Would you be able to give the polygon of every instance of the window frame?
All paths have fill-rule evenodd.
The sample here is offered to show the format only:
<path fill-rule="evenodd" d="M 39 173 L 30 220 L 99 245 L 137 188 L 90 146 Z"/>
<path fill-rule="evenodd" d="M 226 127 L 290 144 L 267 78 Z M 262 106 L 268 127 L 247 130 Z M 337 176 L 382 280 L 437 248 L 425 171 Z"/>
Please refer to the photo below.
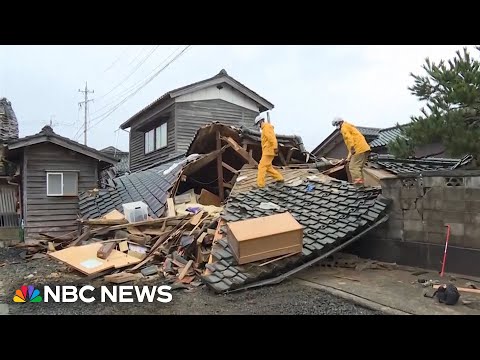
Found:
<path fill-rule="evenodd" d="M 147 154 L 151 153 L 151 152 L 155 151 L 155 127 L 154 129 L 144 132 L 144 153 Z M 150 133 L 153 133 L 153 142 L 151 145 L 147 140 L 147 138 Z M 147 148 L 147 144 L 150 145 L 152 146 L 148 148 Z M 150 149 L 152 150 L 147 150 Z"/>
<path fill-rule="evenodd" d="M 73 170 L 71 171 L 47 171 L 46 174 L 46 193 L 47 197 L 73 197 L 78 196 L 78 187 L 79 179 L 78 172 L 77 170 Z M 67 173 L 72 173 L 76 175 L 75 182 L 75 190 L 76 194 L 65 194 L 64 189 L 64 174 Z M 50 175 L 60 175 L 61 179 L 61 193 L 50 194 L 49 191 L 49 179 Z"/>
<path fill-rule="evenodd" d="M 155 150 L 159 150 L 167 147 L 168 143 L 168 126 L 166 121 L 159 126 L 158 125 L 155 129 Z M 165 137 L 165 144 L 162 146 L 158 146 L 157 148 L 157 143 L 159 143 L 161 138 L 162 136 L 162 131 L 161 133 L 162 127 L 164 127 L 165 131 L 164 139 Z M 161 130 L 158 133 L 159 134 L 158 137 L 160 137 L 160 139 L 157 139 L 157 135 L 157 130 Z"/>
<path fill-rule="evenodd" d="M 144 132 L 144 154 L 149 154 L 158 150 L 164 149 L 168 147 L 168 120 L 159 125 L 154 127 L 149 130 Z M 147 136 L 153 131 L 153 144 L 150 144 L 147 140 Z M 164 134 L 165 143 L 161 146 L 162 131 L 161 131 L 163 127 L 165 129 Z M 149 147 L 146 146 L 149 145 Z"/>

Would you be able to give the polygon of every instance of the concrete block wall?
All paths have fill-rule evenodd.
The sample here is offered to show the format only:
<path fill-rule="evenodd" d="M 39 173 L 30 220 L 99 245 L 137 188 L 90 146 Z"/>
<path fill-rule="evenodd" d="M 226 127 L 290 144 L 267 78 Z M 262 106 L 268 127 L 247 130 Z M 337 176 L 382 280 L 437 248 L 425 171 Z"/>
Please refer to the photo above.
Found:
<path fill-rule="evenodd" d="M 450 245 L 463 248 L 480 249 L 480 176 L 447 177 L 443 176 L 430 176 L 426 177 L 398 178 L 382 180 L 382 195 L 393 200 L 390 210 L 390 219 L 385 225 L 374 232 L 372 236 L 377 239 L 444 245 L 446 237 L 446 225 L 450 225 Z"/>

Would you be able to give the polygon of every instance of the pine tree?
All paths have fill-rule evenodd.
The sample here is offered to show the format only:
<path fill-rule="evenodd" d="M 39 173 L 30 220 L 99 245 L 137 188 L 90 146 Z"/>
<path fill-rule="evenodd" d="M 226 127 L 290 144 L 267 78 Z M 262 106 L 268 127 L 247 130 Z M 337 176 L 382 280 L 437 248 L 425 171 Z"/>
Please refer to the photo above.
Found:
<path fill-rule="evenodd" d="M 438 65 L 432 62 L 427 58 L 423 67 L 427 75 L 423 76 L 410 74 L 414 79 L 414 85 L 408 88 L 419 100 L 426 101 L 426 109 L 422 107 L 420 116 L 412 116 L 410 125 L 402 127 L 402 136 L 389 144 L 389 151 L 397 157 L 406 157 L 413 154 L 415 147 L 436 142 L 443 143 L 448 153 L 453 156 L 472 154 L 477 161 L 480 156 L 480 62 L 471 56 L 465 47 L 462 53 L 458 50 L 454 59 L 447 62 L 441 60 Z M 480 51 L 480 47 L 475 48 Z"/>

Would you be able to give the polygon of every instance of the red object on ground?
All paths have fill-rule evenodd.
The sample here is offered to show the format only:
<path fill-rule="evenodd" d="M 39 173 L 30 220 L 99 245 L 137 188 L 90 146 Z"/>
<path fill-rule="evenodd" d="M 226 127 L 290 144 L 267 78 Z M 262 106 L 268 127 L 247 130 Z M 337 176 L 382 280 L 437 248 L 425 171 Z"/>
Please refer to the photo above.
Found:
<path fill-rule="evenodd" d="M 446 241 L 445 246 L 443 259 L 441 273 L 440 272 L 440 277 L 442 277 L 444 276 L 444 272 L 446 261 L 447 251 L 449 238 L 450 236 L 450 225 L 446 225 L 447 229 Z"/>

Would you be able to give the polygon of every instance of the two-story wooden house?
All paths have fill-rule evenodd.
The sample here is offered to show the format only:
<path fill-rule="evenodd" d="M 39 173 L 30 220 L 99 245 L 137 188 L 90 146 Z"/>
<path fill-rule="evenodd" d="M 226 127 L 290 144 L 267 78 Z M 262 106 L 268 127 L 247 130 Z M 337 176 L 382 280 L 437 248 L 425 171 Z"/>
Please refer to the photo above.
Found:
<path fill-rule="evenodd" d="M 130 156 L 129 171 L 136 171 L 185 153 L 197 130 L 204 125 L 216 121 L 222 122 L 223 124 L 250 128 L 254 127 L 254 119 L 261 112 L 273 109 L 273 104 L 228 75 L 226 71 L 222 70 L 216 76 L 168 92 L 133 116 L 120 126 L 124 130 L 130 128 L 129 150 Z"/>

